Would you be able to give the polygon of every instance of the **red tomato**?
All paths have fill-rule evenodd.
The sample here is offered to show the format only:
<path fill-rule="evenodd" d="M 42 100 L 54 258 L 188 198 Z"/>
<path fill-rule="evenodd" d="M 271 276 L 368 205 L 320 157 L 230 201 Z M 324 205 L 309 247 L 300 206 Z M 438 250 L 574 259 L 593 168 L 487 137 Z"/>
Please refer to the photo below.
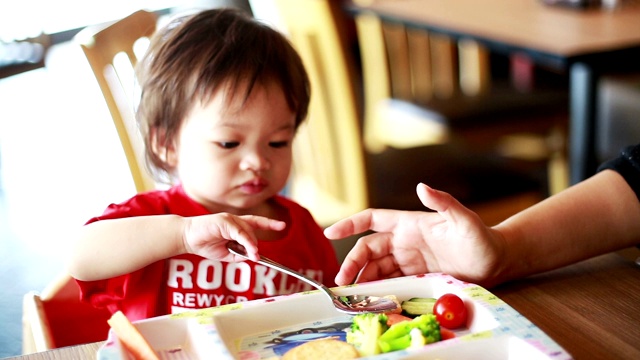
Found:
<path fill-rule="evenodd" d="M 466 324 L 468 315 L 466 307 L 462 299 L 454 294 L 449 293 L 439 297 L 434 305 L 433 312 L 441 326 L 450 329 L 456 329 Z"/>

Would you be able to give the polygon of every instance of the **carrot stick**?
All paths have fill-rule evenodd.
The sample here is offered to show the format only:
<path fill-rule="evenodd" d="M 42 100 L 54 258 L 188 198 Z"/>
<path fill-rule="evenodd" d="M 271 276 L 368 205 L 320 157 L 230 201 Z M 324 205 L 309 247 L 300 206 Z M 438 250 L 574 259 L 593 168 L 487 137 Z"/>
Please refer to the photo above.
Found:
<path fill-rule="evenodd" d="M 135 359 L 146 360 L 159 360 L 158 356 L 143 336 L 121 311 L 116 311 L 107 322 L 125 348 L 133 355 Z"/>

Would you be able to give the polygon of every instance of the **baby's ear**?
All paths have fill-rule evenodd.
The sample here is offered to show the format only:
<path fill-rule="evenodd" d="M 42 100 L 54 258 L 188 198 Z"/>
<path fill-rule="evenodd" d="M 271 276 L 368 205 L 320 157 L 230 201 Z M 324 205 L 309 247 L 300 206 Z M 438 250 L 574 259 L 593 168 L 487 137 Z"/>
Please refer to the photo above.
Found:
<path fill-rule="evenodd" d="M 166 134 L 165 130 L 155 128 L 150 130 L 150 137 L 152 150 L 155 155 L 164 163 L 170 168 L 174 168 L 177 164 L 177 147 L 174 140 L 167 143 L 165 138 Z"/>

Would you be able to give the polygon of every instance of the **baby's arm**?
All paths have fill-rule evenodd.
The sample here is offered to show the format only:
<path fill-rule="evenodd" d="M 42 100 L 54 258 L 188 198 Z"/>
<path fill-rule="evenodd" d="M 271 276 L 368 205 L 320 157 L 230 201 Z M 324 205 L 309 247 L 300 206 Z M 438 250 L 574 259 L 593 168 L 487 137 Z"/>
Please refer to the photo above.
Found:
<path fill-rule="evenodd" d="M 130 273 L 154 262 L 184 253 L 193 253 L 207 258 L 225 261 L 240 261 L 226 249 L 226 243 L 233 239 L 245 246 L 251 258 L 257 259 L 257 240 L 254 233 L 255 229 L 274 230 L 282 230 L 285 226 L 284 222 L 274 220 L 258 216 L 237 216 L 225 213 L 192 217 L 182 217 L 175 215 L 142 216 L 98 221 L 87 225 L 82 228 L 72 248 L 68 272 L 76 279 L 87 281 L 104 279 Z"/>

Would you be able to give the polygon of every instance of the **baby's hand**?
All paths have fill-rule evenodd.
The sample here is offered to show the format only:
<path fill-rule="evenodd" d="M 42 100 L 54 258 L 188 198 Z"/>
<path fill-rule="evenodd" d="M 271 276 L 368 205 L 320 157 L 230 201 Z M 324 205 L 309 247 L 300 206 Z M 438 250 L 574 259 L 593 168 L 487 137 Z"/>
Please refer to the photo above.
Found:
<path fill-rule="evenodd" d="M 255 230 L 270 230 L 279 231 L 285 229 L 286 223 L 260 216 L 248 215 L 238 216 L 226 213 L 213 214 L 188 218 L 183 234 L 183 242 L 186 252 L 199 255 L 206 258 L 223 261 L 240 261 L 239 257 L 230 253 L 226 246 L 228 241 L 236 241 L 245 247 L 248 255 L 252 260 L 258 260 L 258 250 Z"/>

